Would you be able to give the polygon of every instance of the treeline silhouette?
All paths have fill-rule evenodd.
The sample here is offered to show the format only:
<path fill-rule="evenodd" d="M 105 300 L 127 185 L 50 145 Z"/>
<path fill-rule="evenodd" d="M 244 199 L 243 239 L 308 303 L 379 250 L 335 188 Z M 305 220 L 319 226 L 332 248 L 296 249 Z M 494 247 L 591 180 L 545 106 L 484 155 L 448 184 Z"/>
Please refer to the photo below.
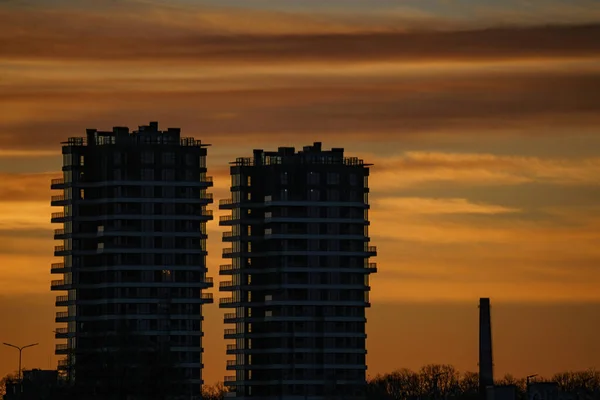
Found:
<path fill-rule="evenodd" d="M 93 383 L 83 381 L 73 385 L 64 382 L 50 396 L 46 395 L 43 399 L 78 400 L 130 399 L 141 400 L 164 400 L 172 398 L 171 385 L 181 379 L 175 374 L 172 361 L 166 362 L 161 351 L 154 353 L 155 357 L 139 359 L 139 370 L 134 374 L 127 374 L 123 369 L 122 356 L 106 358 L 106 355 L 101 356 L 106 375 L 100 377 Z M 444 399 L 467 400 L 479 400 L 479 375 L 474 372 L 460 372 L 451 365 L 443 364 L 428 364 L 416 371 L 408 369 L 400 369 L 368 379 L 367 388 L 367 400 L 440 400 Z M 562 372 L 549 377 L 536 377 L 536 381 L 552 381 L 558 384 L 561 391 L 572 393 L 587 398 L 600 399 L 600 372 L 592 369 L 586 371 Z M 496 385 L 515 385 L 517 394 L 517 400 L 526 400 L 526 378 L 517 378 L 509 374 L 495 381 Z M 202 392 L 202 400 L 224 400 L 227 389 L 221 381 L 215 385 L 204 385 Z M 0 380 L 0 395 L 5 381 L 16 380 L 16 374 L 11 374 Z M 131 357 L 137 356 L 128 351 L 127 365 L 131 365 Z M 128 343 L 129 350 L 138 346 Z M 114 379 L 120 374 L 122 379 Z"/>
<path fill-rule="evenodd" d="M 409 369 L 399 369 L 387 374 L 378 375 L 368 380 L 368 400 L 389 400 L 446 399 L 469 400 L 475 400 L 479 398 L 479 374 L 474 372 L 460 372 L 451 365 L 443 364 L 431 364 L 424 366 L 417 371 L 413 371 Z M 535 381 L 556 382 L 561 391 L 587 396 L 600 394 L 600 372 L 591 369 L 586 371 L 566 372 L 558 373 L 550 377 L 536 377 Z M 516 378 L 512 375 L 508 374 L 502 378 L 496 380 L 495 385 L 515 385 L 518 400 L 526 400 L 527 387 L 526 378 Z"/>

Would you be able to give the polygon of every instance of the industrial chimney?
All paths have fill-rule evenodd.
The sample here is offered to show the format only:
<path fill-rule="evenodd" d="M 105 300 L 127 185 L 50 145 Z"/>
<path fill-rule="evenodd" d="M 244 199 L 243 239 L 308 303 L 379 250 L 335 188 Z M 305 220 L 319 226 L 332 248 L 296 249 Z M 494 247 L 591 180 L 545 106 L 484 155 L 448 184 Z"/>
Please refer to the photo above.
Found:
<path fill-rule="evenodd" d="M 480 314 L 479 321 L 479 388 L 481 400 L 486 400 L 487 386 L 493 386 L 494 383 L 493 374 L 492 340 L 491 327 L 490 299 L 488 298 L 480 298 L 479 310 Z"/>

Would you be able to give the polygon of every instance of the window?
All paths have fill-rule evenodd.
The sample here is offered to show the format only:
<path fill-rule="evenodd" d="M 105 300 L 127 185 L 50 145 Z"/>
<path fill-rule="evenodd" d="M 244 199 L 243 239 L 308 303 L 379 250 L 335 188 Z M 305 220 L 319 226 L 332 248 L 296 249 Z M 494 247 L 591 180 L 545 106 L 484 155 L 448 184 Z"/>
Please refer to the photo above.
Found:
<path fill-rule="evenodd" d="M 340 178 L 339 173 L 331 173 L 331 172 L 327 174 L 327 184 L 332 185 L 336 185 L 340 183 Z"/>
<path fill-rule="evenodd" d="M 154 180 L 154 170 L 152 169 L 142 169 L 141 172 L 141 179 L 144 180 Z"/>
<path fill-rule="evenodd" d="M 143 152 L 141 156 L 141 160 L 142 164 L 150 164 L 154 163 L 154 153 L 152 152 Z"/>
<path fill-rule="evenodd" d="M 283 172 L 282 174 L 281 172 L 281 176 L 280 178 L 281 184 L 286 185 L 288 184 L 288 174 L 287 172 Z"/>
<path fill-rule="evenodd" d="M 349 177 L 349 181 L 350 185 L 355 186 L 359 183 L 358 182 L 357 175 L 355 174 L 350 174 Z"/>
<path fill-rule="evenodd" d="M 265 302 L 272 301 L 272 295 L 265 295 Z"/>
<path fill-rule="evenodd" d="M 327 200 L 330 201 L 339 201 L 339 191 L 334 189 L 328 189 L 327 192 Z"/>
<path fill-rule="evenodd" d="M 288 190 L 286 189 L 282 189 L 284 190 L 281 190 L 280 196 L 280 200 L 288 200 Z"/>
<path fill-rule="evenodd" d="M 313 185 L 318 185 L 320 180 L 320 176 L 319 173 L 311 172 L 310 171 L 307 175 L 307 180 L 308 184 Z"/>
<path fill-rule="evenodd" d="M 273 312 L 271 310 L 267 310 L 266 312 L 265 310 L 265 317 L 271 317 L 273 316 Z"/>
<path fill-rule="evenodd" d="M 175 164 L 175 154 L 172 152 L 166 152 L 162 154 L 162 160 L 163 164 L 171 165 Z"/>
<path fill-rule="evenodd" d="M 310 189 L 308 194 L 309 200 L 314 201 L 319 201 L 320 199 L 320 191 L 316 189 Z"/>

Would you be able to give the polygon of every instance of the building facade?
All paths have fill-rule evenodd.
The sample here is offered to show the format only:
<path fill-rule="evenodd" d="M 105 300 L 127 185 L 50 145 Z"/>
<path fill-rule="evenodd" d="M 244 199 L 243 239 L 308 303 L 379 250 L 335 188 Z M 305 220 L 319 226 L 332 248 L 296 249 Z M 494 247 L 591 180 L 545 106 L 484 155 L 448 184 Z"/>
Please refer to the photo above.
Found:
<path fill-rule="evenodd" d="M 232 259 L 230 264 L 220 266 L 220 274 L 231 278 L 220 284 L 220 290 L 231 292 L 231 297 L 220 299 L 220 307 L 231 310 L 225 316 L 225 323 L 233 326 L 225 330 L 225 338 L 234 340 L 227 347 L 227 354 L 234 356 L 227 363 L 227 369 L 235 374 L 224 379 L 237 398 L 284 399 L 364 399 L 366 383 L 366 309 L 369 305 L 369 274 L 377 271 L 375 264 L 369 262 L 369 258 L 376 255 L 376 248 L 369 246 L 368 189 L 369 167 L 361 159 L 344 157 L 344 149 L 322 150 L 320 142 L 296 152 L 294 148 L 280 148 L 272 153 L 256 149 L 252 158 L 238 158 L 231 167 L 231 199 L 220 201 L 220 209 L 231 210 L 231 215 L 220 217 L 220 224 L 231 227 L 222 240 L 232 246 L 223 250 L 224 258 Z"/>
<path fill-rule="evenodd" d="M 65 341 L 56 346 L 56 354 L 67 356 L 58 364 L 75 382 L 98 381 L 106 377 L 106 357 L 120 351 L 134 353 L 160 351 L 163 362 L 167 359 L 181 378 L 172 392 L 190 398 L 199 395 L 202 382 L 202 304 L 212 303 L 212 295 L 202 291 L 212 286 L 212 280 L 206 277 L 206 222 L 212 219 L 211 211 L 205 208 L 213 200 L 207 189 L 212 186 L 212 179 L 206 176 L 206 145 L 192 138 L 182 138 L 178 128 L 160 131 L 155 121 L 130 133 L 128 128 L 117 127 L 107 133 L 88 128 L 86 137 L 71 138 L 63 144 L 63 178 L 53 180 L 51 187 L 61 193 L 52 197 L 51 205 L 64 209 L 52 215 L 52 222 L 61 224 L 54 237 L 61 242 L 55 249 L 55 255 L 64 261 L 52 265 L 50 272 L 64 276 L 52 282 L 50 289 L 65 292 L 56 298 L 56 306 L 63 309 L 56 314 L 56 322 L 63 324 L 56 331 L 56 338 Z M 140 365 L 150 362 L 148 358 L 135 360 L 128 356 L 124 362 Z"/>

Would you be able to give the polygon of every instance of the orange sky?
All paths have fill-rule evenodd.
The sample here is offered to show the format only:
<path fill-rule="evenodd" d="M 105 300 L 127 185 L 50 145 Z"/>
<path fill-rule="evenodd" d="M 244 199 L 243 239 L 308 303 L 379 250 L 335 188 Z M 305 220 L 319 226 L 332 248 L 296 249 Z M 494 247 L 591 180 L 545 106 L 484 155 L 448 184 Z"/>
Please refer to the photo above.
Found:
<path fill-rule="evenodd" d="M 217 7 L 211 2 L 111 1 L 81 2 L 58 1 L 52 9 L 43 2 L 25 0 L 0 4 L 0 220 L 0 340 L 18 344 L 40 341 L 40 347 L 25 351 L 25 367 L 53 367 L 54 294 L 49 291 L 53 247 L 49 182 L 60 174 L 60 140 L 84 134 L 85 128 L 136 127 L 153 119 L 211 144 L 209 162 L 216 199 L 227 197 L 227 161 L 251 154 L 252 148 L 298 147 L 321 140 L 325 147 L 345 147 L 348 153 L 371 162 L 372 243 L 378 246 L 379 273 L 373 277 L 368 341 L 370 374 L 435 362 L 453 363 L 462 370 L 477 370 L 477 301 L 480 296 L 492 297 L 497 371 L 523 374 L 598 367 L 599 344 L 590 333 L 600 329 L 600 134 L 600 9 L 594 1 L 575 1 L 503 2 L 503 9 L 488 2 L 457 1 L 454 8 L 439 0 L 397 2 L 374 0 L 369 10 L 355 0 L 348 0 L 348 9 L 282 2 L 226 0 Z M 206 308 L 205 378 L 209 384 L 223 378 L 225 366 L 222 313 L 216 304 Z M 209 269 L 217 281 L 222 229 L 214 221 L 209 224 Z M 0 347 L 0 376 L 16 368 L 16 350 Z"/>

